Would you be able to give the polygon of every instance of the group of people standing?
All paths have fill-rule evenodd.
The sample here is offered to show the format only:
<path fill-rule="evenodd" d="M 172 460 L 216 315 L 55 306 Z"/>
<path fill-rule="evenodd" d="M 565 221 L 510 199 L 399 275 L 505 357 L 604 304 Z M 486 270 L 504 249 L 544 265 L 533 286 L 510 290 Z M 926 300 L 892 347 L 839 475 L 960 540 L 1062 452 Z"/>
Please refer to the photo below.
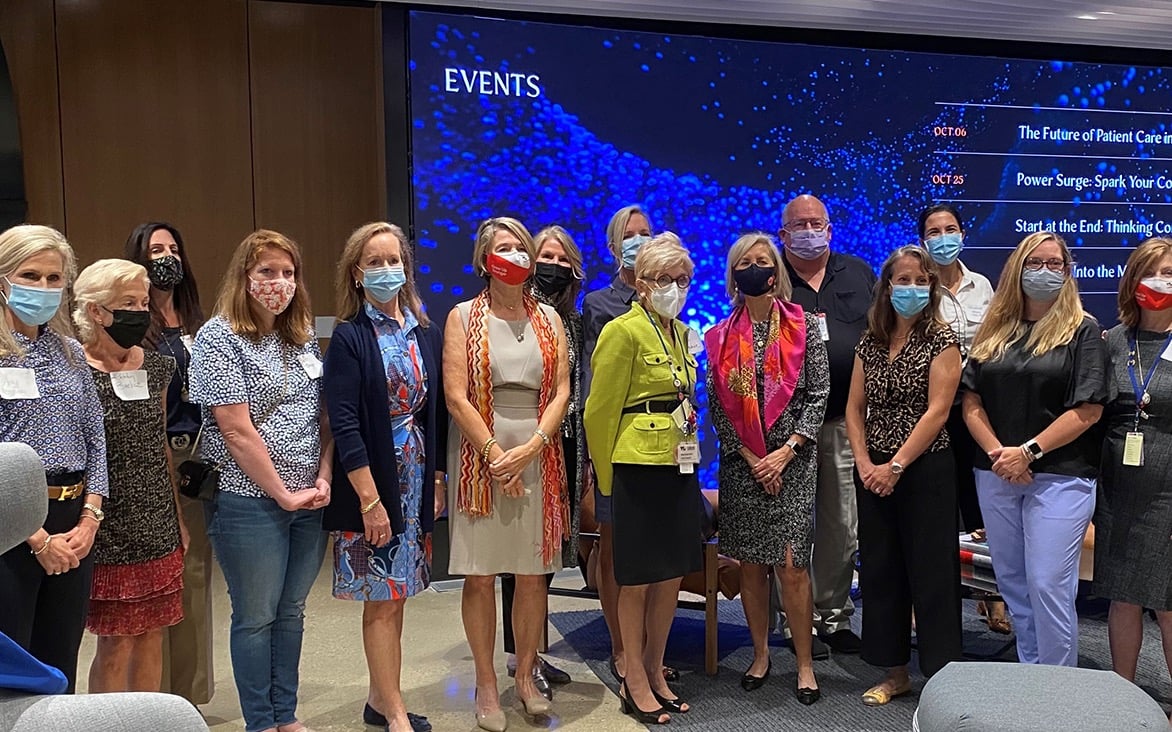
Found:
<path fill-rule="evenodd" d="M 996 289 L 961 263 L 965 231 L 957 209 L 933 205 L 919 217 L 919 243 L 894 251 L 876 276 L 863 260 L 831 248 L 833 225 L 822 201 L 804 194 L 785 206 L 778 242 L 760 231 L 741 236 L 728 251 L 724 282 L 732 310 L 702 337 L 679 320 L 695 273 L 689 249 L 636 205 L 618 210 L 606 231 L 617 274 L 576 308 L 585 274 L 581 249 L 561 226 L 531 234 L 516 218 L 490 218 L 476 231 L 471 264 L 486 288 L 436 323 L 416 288 L 413 250 L 400 227 L 379 221 L 353 231 L 339 259 L 335 291 L 337 323 L 322 362 L 297 244 L 276 231 L 258 230 L 238 245 L 206 322 L 181 235 L 166 223 L 143 224 L 130 235 L 124 259 L 99 260 L 77 275 L 73 252 L 58 231 L 28 224 L 0 233 L 0 440 L 29 443 L 43 459 L 51 502 L 45 527 L 0 558 L 0 630 L 74 682 L 83 627 L 99 635 L 89 690 L 171 690 L 201 704 L 211 695 L 208 573 L 213 548 L 230 590 L 232 670 L 248 732 L 298 732 L 297 693 L 305 602 L 332 536 L 334 597 L 363 602 L 362 636 L 371 681 L 363 719 L 399 732 L 431 728 L 425 717 L 407 712 L 400 686 L 404 602 L 430 585 L 433 521 L 448 512 L 452 573 L 465 576 L 461 612 L 476 671 L 475 719 L 482 730 L 506 729 L 494 663 L 497 576 L 502 577 L 505 643 L 517 704 L 530 716 L 550 713 L 553 685 L 570 679 L 538 654 L 551 576 L 577 562 L 582 502 L 592 500 L 600 534 L 600 593 L 623 710 L 650 725 L 692 709 L 668 684 L 679 675 L 663 661 L 682 576 L 701 568 L 700 494 L 697 383 L 706 365 L 709 414 L 719 442 L 720 552 L 741 562 L 741 594 L 754 651 L 740 685 L 751 693 L 768 679 L 771 581 L 777 586 L 797 665 L 795 696 L 805 705 L 821 698 L 812 662 L 834 651 L 855 654 L 888 672 L 862 699 L 876 706 L 908 691 L 912 623 L 925 676 L 961 656 L 958 526 L 986 530 L 1001 594 L 1016 627 L 1019 659 L 1028 663 L 1077 663 L 1077 561 L 1092 514 L 1097 525 L 1095 588 L 1113 600 L 1109 631 L 1116 671 L 1133 679 L 1146 606 L 1172 640 L 1165 549 L 1172 513 L 1166 498 L 1172 348 L 1172 240 L 1151 239 L 1132 252 L 1119 292 L 1121 324 L 1106 334 L 1081 307 L 1069 249 L 1056 233 L 1031 234 L 1010 253 Z M 199 458 L 220 472 L 214 501 L 179 496 L 175 467 Z M 866 607 L 861 640 L 850 628 L 856 549 Z M 1009 621 L 990 604 L 989 626 L 1005 630 Z"/>

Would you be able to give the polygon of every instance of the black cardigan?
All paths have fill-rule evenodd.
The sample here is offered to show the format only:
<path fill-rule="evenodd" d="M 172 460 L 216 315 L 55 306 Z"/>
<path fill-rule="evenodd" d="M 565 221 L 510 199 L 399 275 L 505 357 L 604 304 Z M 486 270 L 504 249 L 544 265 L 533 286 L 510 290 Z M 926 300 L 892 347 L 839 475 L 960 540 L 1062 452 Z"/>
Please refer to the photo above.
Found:
<path fill-rule="evenodd" d="M 396 536 L 404 531 L 396 456 L 390 415 L 387 409 L 386 372 L 372 322 L 362 307 L 353 319 L 336 324 L 324 361 L 324 395 L 335 445 L 332 497 L 323 514 L 323 528 L 327 530 L 364 531 L 358 497 L 348 478 L 349 472 L 368 465 Z M 427 378 L 428 399 L 416 417 L 424 436 L 425 471 L 420 519 L 424 533 L 432 531 L 434 522 L 434 471 L 445 471 L 448 418 L 443 392 L 441 367 L 442 335 L 440 326 L 433 322 L 415 331 Z"/>

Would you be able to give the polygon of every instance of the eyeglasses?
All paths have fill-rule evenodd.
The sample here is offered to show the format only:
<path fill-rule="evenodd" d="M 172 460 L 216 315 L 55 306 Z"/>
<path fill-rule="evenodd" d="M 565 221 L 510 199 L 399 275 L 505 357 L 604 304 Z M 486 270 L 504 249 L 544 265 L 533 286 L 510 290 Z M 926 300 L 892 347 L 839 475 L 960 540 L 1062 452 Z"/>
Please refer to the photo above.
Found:
<path fill-rule="evenodd" d="M 825 230 L 830 223 L 822 219 L 800 219 L 785 223 L 782 228 L 787 231 L 792 233 L 808 229 L 817 232 L 821 232 Z"/>
<path fill-rule="evenodd" d="M 653 279 L 647 277 L 641 278 L 646 281 L 655 283 L 657 287 L 661 288 L 666 287 L 674 283 L 679 289 L 687 289 L 690 285 L 692 278 L 687 275 L 680 275 L 679 277 L 673 278 L 666 274 L 662 274 Z"/>
<path fill-rule="evenodd" d="M 1064 271 L 1068 264 L 1064 259 L 1044 259 L 1033 257 L 1028 257 L 1024 263 L 1024 269 L 1031 271 L 1039 271 L 1044 267 L 1049 270 L 1055 272 L 1060 272 Z"/>

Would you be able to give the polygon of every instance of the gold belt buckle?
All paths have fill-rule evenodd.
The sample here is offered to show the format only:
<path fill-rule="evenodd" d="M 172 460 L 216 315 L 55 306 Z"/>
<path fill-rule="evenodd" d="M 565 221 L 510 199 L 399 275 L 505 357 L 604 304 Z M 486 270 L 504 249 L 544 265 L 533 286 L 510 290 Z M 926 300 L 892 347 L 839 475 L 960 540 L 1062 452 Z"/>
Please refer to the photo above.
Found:
<path fill-rule="evenodd" d="M 85 486 L 84 480 L 75 484 L 67 486 L 51 486 L 49 489 L 51 493 L 55 488 L 59 493 L 54 500 L 63 501 L 72 499 L 81 495 Z"/>

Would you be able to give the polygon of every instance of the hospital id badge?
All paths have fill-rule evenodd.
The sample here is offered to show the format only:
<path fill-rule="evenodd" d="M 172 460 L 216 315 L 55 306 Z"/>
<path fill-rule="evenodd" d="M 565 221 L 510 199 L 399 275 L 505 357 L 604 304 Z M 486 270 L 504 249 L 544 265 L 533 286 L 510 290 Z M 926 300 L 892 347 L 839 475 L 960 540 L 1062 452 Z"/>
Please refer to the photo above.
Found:
<path fill-rule="evenodd" d="M 828 342 L 830 339 L 826 313 L 820 312 L 816 314 L 819 332 L 824 342 Z"/>
<path fill-rule="evenodd" d="M 686 440 L 681 442 L 677 445 L 676 452 L 676 462 L 679 467 L 680 474 L 690 474 L 694 472 L 694 467 L 700 460 L 699 442 L 691 440 Z"/>
<path fill-rule="evenodd" d="M 1143 448 L 1143 434 L 1140 432 L 1127 432 L 1125 440 L 1122 463 L 1125 466 L 1138 467 L 1144 465 Z"/>

